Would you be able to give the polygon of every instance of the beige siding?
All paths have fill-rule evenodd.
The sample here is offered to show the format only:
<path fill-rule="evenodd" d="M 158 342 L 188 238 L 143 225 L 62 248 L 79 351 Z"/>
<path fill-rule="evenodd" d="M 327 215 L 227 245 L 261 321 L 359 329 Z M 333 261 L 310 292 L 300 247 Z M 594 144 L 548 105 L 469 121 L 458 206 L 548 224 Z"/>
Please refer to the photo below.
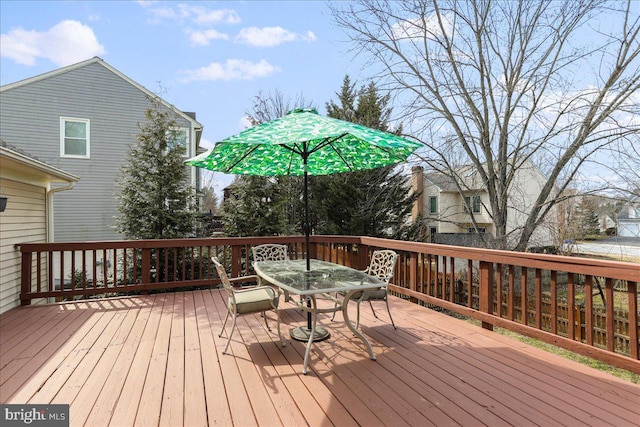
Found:
<path fill-rule="evenodd" d="M 10 197 L 5 212 L 0 213 L 0 314 L 19 304 L 20 282 L 20 252 L 14 246 L 21 243 L 35 243 L 46 242 L 46 203 L 45 188 L 0 178 L 0 193 Z"/>
<path fill-rule="evenodd" d="M 520 230 L 525 224 L 530 212 L 546 181 L 546 179 L 536 167 L 529 163 L 521 167 L 516 174 L 514 181 L 509 191 L 507 226 L 507 231 L 516 230 Z M 544 246 L 554 244 L 554 238 L 558 230 L 557 215 L 554 208 L 552 213 L 548 215 L 545 221 L 536 229 L 529 242 L 529 246 Z M 515 244 L 515 241 L 510 243 Z"/>

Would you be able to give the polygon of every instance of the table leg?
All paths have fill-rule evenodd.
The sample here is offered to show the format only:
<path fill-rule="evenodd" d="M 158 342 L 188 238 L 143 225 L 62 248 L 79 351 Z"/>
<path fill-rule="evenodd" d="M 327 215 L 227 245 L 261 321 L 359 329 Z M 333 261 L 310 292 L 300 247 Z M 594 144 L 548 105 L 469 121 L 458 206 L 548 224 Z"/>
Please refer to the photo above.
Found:
<path fill-rule="evenodd" d="M 343 316 L 345 322 L 348 327 L 365 345 L 367 349 L 369 356 L 371 360 L 376 360 L 376 357 L 374 353 L 371 345 L 367 338 L 356 328 L 352 324 L 349 318 L 348 313 L 348 303 L 352 298 L 353 295 L 359 291 L 355 291 L 347 294 L 343 300 L 342 304 L 342 308 Z"/>

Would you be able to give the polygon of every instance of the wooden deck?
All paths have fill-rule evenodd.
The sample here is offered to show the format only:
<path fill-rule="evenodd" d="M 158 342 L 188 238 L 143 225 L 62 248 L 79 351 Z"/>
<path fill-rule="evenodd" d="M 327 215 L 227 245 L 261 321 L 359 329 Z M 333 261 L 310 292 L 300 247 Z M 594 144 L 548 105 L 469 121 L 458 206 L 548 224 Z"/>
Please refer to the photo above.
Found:
<path fill-rule="evenodd" d="M 339 318 L 334 323 L 325 315 L 320 320 L 333 331 L 331 339 L 314 345 L 307 376 L 301 374 L 304 343 L 293 342 L 283 349 L 258 315 L 241 317 L 231 345 L 232 356 L 221 354 L 226 338 L 217 337 L 225 312 L 223 294 L 217 290 L 200 291 L 17 308 L 0 316 L 0 403 L 70 403 L 71 425 L 116 426 L 148 425 L 187 426 L 217 425 L 222 426 L 352 426 L 448 426 L 557 425 L 640 426 L 640 387 L 461 321 L 392 297 L 391 307 L 398 330 L 392 329 L 382 303 L 377 320 L 363 304 L 362 325 L 379 359 L 370 361 L 362 344 L 354 339 Z M 282 304 L 283 333 L 304 321 L 304 315 L 291 304 Z"/>

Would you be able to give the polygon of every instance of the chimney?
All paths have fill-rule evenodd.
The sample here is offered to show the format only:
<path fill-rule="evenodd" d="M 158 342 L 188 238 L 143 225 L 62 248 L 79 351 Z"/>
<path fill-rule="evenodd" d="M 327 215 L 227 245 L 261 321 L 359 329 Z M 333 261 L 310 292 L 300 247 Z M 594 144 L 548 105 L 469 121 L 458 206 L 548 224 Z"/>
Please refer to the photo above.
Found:
<path fill-rule="evenodd" d="M 412 211 L 412 218 L 415 220 L 419 215 L 423 213 L 424 205 L 424 201 L 423 192 L 424 186 L 423 167 L 419 166 L 412 166 L 412 190 L 414 194 L 418 194 L 418 196 L 414 203 Z"/>

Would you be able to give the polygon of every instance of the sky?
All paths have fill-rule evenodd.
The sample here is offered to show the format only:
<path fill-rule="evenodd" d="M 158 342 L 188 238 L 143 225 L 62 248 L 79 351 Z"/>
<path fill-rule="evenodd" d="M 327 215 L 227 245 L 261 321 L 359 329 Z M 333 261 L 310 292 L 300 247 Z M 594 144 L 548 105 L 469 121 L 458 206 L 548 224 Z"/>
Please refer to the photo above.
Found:
<path fill-rule="evenodd" d="M 243 118 L 251 109 L 255 95 L 281 92 L 287 100 L 302 98 L 313 103 L 321 114 L 326 114 L 325 102 L 335 99 L 346 73 L 359 84 L 364 84 L 366 71 L 350 51 L 346 34 L 334 25 L 325 1 L 228 1 L 216 2 L 194 1 L 30 1 L 1 0 L 0 8 L 0 81 L 3 85 L 31 77 L 97 56 L 121 72 L 183 111 L 196 112 L 198 121 L 204 126 L 201 147 L 210 148 L 214 142 L 240 132 L 249 125 Z M 217 173 L 212 176 L 218 193 L 233 177 Z"/>

